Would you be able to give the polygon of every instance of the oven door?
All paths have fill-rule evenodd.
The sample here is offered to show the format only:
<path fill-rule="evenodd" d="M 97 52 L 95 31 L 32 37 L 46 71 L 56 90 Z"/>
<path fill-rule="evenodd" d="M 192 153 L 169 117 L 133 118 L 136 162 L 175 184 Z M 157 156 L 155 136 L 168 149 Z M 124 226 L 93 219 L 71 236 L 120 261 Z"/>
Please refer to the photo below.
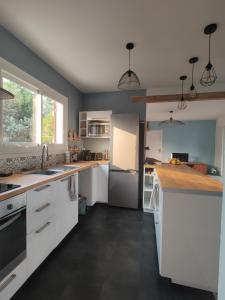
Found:
<path fill-rule="evenodd" d="M 0 221 L 0 277 L 0 281 L 6 276 L 22 261 L 23 261 L 26 256 L 26 207 L 22 207 L 16 211 L 1 218 Z"/>

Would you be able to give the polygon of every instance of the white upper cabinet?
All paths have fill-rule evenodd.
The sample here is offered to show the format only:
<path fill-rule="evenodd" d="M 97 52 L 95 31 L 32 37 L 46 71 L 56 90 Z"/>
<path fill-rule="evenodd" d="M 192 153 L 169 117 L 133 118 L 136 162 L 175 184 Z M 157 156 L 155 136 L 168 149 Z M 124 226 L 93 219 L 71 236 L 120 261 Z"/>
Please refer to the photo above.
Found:
<path fill-rule="evenodd" d="M 82 111 L 80 112 L 79 113 L 79 136 L 85 138 L 110 138 L 110 122 L 112 111 Z"/>

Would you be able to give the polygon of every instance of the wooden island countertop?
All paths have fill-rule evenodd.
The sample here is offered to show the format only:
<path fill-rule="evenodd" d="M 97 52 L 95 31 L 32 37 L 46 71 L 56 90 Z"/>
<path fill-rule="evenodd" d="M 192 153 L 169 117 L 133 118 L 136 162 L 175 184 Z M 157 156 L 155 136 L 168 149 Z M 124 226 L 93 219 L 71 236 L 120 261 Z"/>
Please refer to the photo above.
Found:
<path fill-rule="evenodd" d="M 214 179 L 207 175 L 205 175 L 191 168 L 186 165 L 174 165 L 166 163 L 159 165 L 151 165 L 152 168 L 155 168 L 160 182 L 161 188 L 164 190 L 176 190 L 181 192 L 183 191 L 203 193 L 213 193 L 218 195 L 222 195 L 223 189 L 223 184 L 219 181 Z"/>

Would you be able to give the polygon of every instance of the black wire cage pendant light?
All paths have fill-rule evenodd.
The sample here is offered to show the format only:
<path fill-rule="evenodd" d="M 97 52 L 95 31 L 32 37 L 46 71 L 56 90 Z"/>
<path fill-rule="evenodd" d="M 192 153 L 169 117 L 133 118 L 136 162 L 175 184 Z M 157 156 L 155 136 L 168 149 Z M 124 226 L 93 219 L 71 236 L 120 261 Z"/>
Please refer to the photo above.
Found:
<path fill-rule="evenodd" d="M 203 33 L 209 36 L 209 46 L 208 44 L 209 52 L 209 59 L 208 63 L 205 68 L 201 77 L 200 82 L 202 86 L 210 86 L 214 84 L 217 79 L 217 75 L 216 74 L 215 69 L 211 62 L 211 36 L 217 29 L 217 24 L 211 24 L 207 26 L 206 26 Z"/>
<path fill-rule="evenodd" d="M 135 72 L 133 72 L 130 68 L 130 52 L 134 47 L 134 43 L 130 42 L 131 43 L 127 43 L 126 48 L 129 52 L 129 69 L 123 74 L 118 83 L 118 88 L 121 90 L 129 90 L 136 89 L 140 88 L 140 81 L 138 77 Z"/>
<path fill-rule="evenodd" d="M 194 85 L 194 67 L 195 63 L 199 62 L 198 61 L 198 57 L 193 57 L 189 59 L 189 62 L 192 66 L 192 70 L 191 85 L 189 90 L 189 94 L 190 98 L 195 99 L 193 98 L 197 98 L 197 91 Z"/>
<path fill-rule="evenodd" d="M 184 95 L 183 90 L 184 80 L 188 79 L 187 78 L 187 76 L 185 75 L 181 76 L 180 75 L 180 79 L 182 83 L 182 90 L 181 97 L 179 101 L 177 106 L 178 110 L 183 110 L 187 108 L 187 104 L 185 98 L 184 100 Z"/>
<path fill-rule="evenodd" d="M 173 115 L 174 111 L 170 110 L 172 111 L 169 111 L 170 115 L 170 118 L 166 120 L 159 122 L 159 126 L 163 126 L 178 125 L 185 125 L 185 123 L 181 121 L 173 119 Z"/>

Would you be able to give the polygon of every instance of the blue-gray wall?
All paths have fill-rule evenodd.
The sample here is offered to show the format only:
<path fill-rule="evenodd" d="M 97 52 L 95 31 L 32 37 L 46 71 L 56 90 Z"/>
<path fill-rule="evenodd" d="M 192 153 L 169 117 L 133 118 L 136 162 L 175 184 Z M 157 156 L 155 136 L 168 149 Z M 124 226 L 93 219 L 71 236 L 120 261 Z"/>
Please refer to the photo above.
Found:
<path fill-rule="evenodd" d="M 1 26 L 0 27 L 0 56 L 18 67 L 37 79 L 43 82 L 65 96 L 69 98 L 69 105 L 68 109 L 69 115 L 69 128 L 77 128 L 78 124 L 78 113 L 82 108 L 82 93 L 66 80 L 50 66 L 46 63 L 39 57 L 16 38 L 10 33 Z"/>
<path fill-rule="evenodd" d="M 150 122 L 150 129 L 163 129 L 163 147 L 162 151 L 163 161 L 167 161 L 171 157 L 171 153 L 174 152 L 189 153 L 189 160 L 206 163 L 210 165 L 214 165 L 215 146 L 216 120 L 200 120 L 198 121 L 185 121 L 185 125 L 181 126 L 161 127 L 158 124 L 158 122 Z"/>
<path fill-rule="evenodd" d="M 113 113 L 139 113 L 141 120 L 145 120 L 146 107 L 145 103 L 132 103 L 132 96 L 146 96 L 146 90 L 137 90 L 135 91 L 125 91 L 111 92 L 91 93 L 85 94 L 83 100 L 83 110 L 91 111 L 94 110 L 112 110 Z"/>

